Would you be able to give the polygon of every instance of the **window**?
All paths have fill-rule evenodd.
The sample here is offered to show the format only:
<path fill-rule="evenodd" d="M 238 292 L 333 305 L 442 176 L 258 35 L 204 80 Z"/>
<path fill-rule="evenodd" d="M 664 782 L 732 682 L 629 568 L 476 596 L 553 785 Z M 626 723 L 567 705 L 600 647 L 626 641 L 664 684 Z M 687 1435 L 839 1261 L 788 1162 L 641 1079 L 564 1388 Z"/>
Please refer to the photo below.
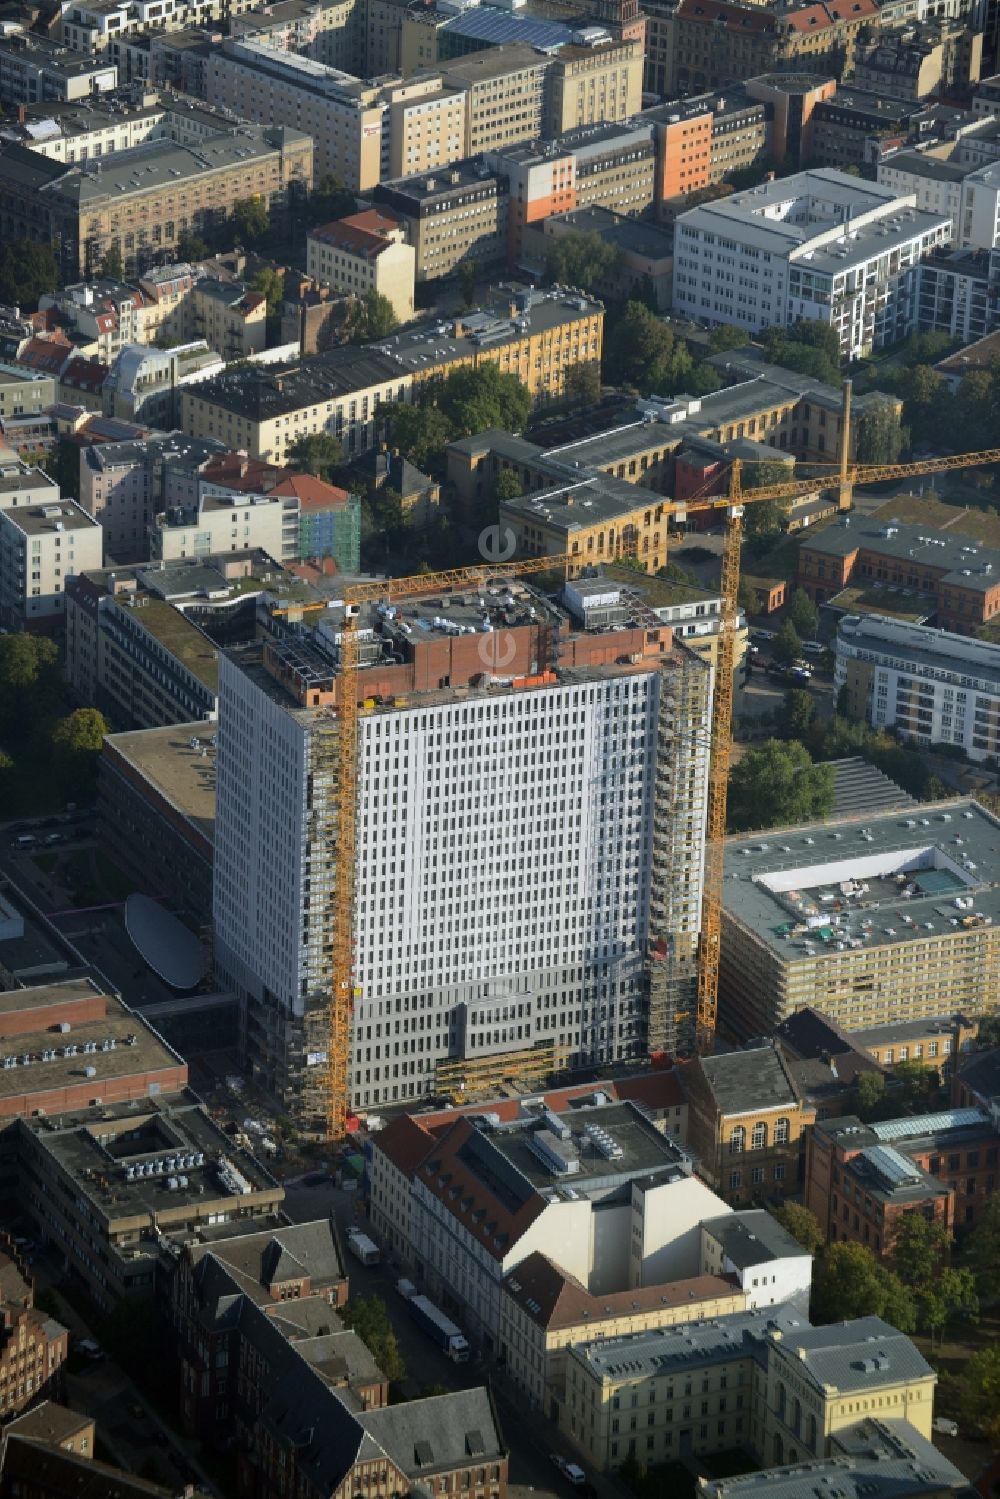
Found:
<path fill-rule="evenodd" d="M 736 1154 L 742 1153 L 745 1149 L 746 1133 L 744 1126 L 736 1126 L 732 1131 L 730 1138 L 729 1144 L 730 1154 Z"/>
<path fill-rule="evenodd" d="M 740 1189 L 742 1181 L 742 1177 L 741 1172 L 735 1171 L 730 1174 L 730 1189 L 735 1191 Z"/>
<path fill-rule="evenodd" d="M 768 1131 L 766 1122 L 759 1121 L 753 1125 L 751 1140 L 751 1149 L 757 1150 L 766 1148 L 768 1141 Z"/>

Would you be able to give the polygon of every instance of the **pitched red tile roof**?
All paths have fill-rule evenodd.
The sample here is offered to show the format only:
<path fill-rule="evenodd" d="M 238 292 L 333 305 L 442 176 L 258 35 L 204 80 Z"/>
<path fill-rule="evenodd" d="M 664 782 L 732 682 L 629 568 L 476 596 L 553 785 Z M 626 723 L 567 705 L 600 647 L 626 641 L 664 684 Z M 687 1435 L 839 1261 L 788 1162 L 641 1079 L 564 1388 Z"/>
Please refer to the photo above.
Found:
<path fill-rule="evenodd" d="M 401 221 L 393 214 L 387 210 L 373 207 L 345 217 L 340 222 L 365 231 L 384 235 L 398 231 L 401 227 Z"/>
<path fill-rule="evenodd" d="M 44 338 L 36 336 L 29 340 L 18 357 L 17 362 L 37 371 L 57 375 L 65 364 L 72 350 L 70 342 L 60 330 L 56 330 L 50 335 Z"/>
<path fill-rule="evenodd" d="M 79 356 L 70 360 L 60 376 L 60 383 L 96 393 L 101 389 L 108 373 L 108 365 L 101 361 L 87 359 Z"/>
<path fill-rule="evenodd" d="M 666 1307 L 690 1307 L 693 1321 L 698 1318 L 698 1303 L 739 1294 L 740 1288 L 734 1277 L 701 1276 L 608 1294 L 594 1295 L 576 1278 L 562 1270 L 544 1254 L 535 1251 L 517 1264 L 504 1280 L 504 1290 L 534 1322 L 550 1330 L 599 1323 L 602 1319 Z"/>
<path fill-rule="evenodd" d="M 274 486 L 272 493 L 284 496 L 298 496 L 302 510 L 310 511 L 323 511 L 341 507 L 350 500 L 349 492 L 337 486 L 328 483 L 312 475 L 286 472 L 285 476 Z"/>
<path fill-rule="evenodd" d="M 390 243 L 384 236 L 355 226 L 346 220 L 340 220 L 309 231 L 310 238 L 338 247 L 369 260 L 374 259 L 388 248 Z"/>
<path fill-rule="evenodd" d="M 526 1194 L 514 1205 L 502 1198 L 484 1175 L 480 1175 L 462 1156 L 466 1146 L 474 1154 L 481 1150 L 494 1150 L 486 1138 L 466 1118 L 461 1118 L 434 1141 L 432 1149 L 414 1172 L 424 1189 L 444 1204 L 447 1210 L 492 1257 L 502 1260 L 549 1204 L 539 1192 L 525 1182 Z"/>
<path fill-rule="evenodd" d="M 237 453 L 230 452 L 209 458 L 202 466 L 199 471 L 202 478 L 235 490 L 256 493 L 269 492 L 276 478 L 280 478 L 285 472 L 281 467 Z"/>
<path fill-rule="evenodd" d="M 402 1173 L 412 1180 L 418 1167 L 427 1155 L 434 1143 L 434 1135 L 410 1115 L 400 1115 L 375 1136 L 376 1145 Z"/>
<path fill-rule="evenodd" d="M 720 21 L 733 28 L 756 33 L 766 33 L 775 31 L 775 16 L 762 6 L 726 3 L 726 0 L 682 0 L 677 12 L 678 18 L 685 21 L 710 25 Z"/>

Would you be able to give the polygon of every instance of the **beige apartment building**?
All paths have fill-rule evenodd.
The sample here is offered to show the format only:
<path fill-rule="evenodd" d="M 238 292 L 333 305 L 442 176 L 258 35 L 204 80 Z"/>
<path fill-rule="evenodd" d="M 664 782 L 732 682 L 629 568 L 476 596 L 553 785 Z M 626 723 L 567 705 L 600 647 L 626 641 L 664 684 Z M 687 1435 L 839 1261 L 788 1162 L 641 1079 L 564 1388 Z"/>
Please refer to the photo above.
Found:
<path fill-rule="evenodd" d="M 374 208 L 308 231 L 306 242 L 306 266 L 308 275 L 316 282 L 329 285 L 332 291 L 363 297 L 371 290 L 390 300 L 398 322 L 404 322 L 413 317 L 416 252 L 405 240 L 405 225 L 398 220 Z"/>
<path fill-rule="evenodd" d="M 135 151 L 117 153 L 92 174 L 85 165 L 52 162 L 21 146 L 9 146 L 0 157 L 0 231 L 4 236 L 49 242 L 57 246 L 60 272 L 66 283 L 93 275 L 109 249 L 120 251 L 126 275 L 141 273 L 155 261 L 171 254 L 182 235 L 201 232 L 229 216 L 238 201 L 261 200 L 274 218 L 288 212 L 292 200 L 308 191 L 313 181 L 313 139 L 291 127 L 240 125 L 223 121 L 196 146 L 171 140 L 148 141 Z"/>
<path fill-rule="evenodd" d="M 389 177 L 394 178 L 427 171 L 441 170 L 463 156 L 466 126 L 466 96 L 463 90 L 442 87 L 439 75 L 431 74 L 389 86 L 386 91 L 388 101 Z"/>
<path fill-rule="evenodd" d="M 639 40 L 623 40 L 594 45 L 571 45 L 562 47 L 555 56 L 549 69 L 546 134 L 552 136 L 593 123 L 624 121 L 637 114 L 642 105 L 643 45 Z"/>
<path fill-rule="evenodd" d="M 191 337 L 204 339 L 210 349 L 222 355 L 225 360 L 244 357 L 263 351 L 266 346 L 267 303 L 264 296 L 249 289 L 241 282 L 229 283 L 210 278 L 194 282 L 190 293 L 189 322 Z"/>
<path fill-rule="evenodd" d="M 473 53 L 442 65 L 439 72 L 444 86 L 463 91 L 466 97 L 464 146 L 461 155 L 468 157 L 499 148 L 514 141 L 535 138 L 545 133 L 545 81 L 550 59 L 527 44 L 519 43 Z"/>

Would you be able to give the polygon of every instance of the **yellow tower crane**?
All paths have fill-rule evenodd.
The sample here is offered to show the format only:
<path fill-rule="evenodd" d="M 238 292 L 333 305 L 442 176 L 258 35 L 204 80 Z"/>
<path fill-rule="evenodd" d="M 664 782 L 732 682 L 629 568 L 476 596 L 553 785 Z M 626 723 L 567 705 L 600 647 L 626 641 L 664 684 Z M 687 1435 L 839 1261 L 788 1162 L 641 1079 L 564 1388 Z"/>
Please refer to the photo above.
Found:
<path fill-rule="evenodd" d="M 717 1017 L 726 804 L 732 742 L 732 711 L 736 620 L 744 507 L 752 503 L 800 498 L 820 488 L 839 488 L 843 505 L 855 485 L 876 483 L 1000 463 L 1000 448 L 906 464 L 852 465 L 848 462 L 849 389 L 846 393 L 839 463 L 824 477 L 801 478 L 743 492 L 740 461 L 731 463 L 728 494 L 697 498 L 697 508 L 725 512 L 726 522 L 722 562 L 720 627 L 711 723 L 705 863 L 696 996 L 696 1044 L 700 1052 L 712 1051 Z M 358 775 L 358 617 L 363 603 L 394 602 L 429 593 L 474 587 L 500 578 L 579 568 L 588 561 L 575 552 L 531 557 L 504 563 L 485 563 L 433 573 L 350 584 L 345 587 L 340 669 L 337 678 L 334 794 L 338 848 L 332 899 L 330 992 L 327 1010 L 326 1089 L 328 1135 L 335 1140 L 344 1136 L 349 1106 L 350 1039 L 354 989 L 354 924 Z M 294 615 L 330 607 L 326 602 L 288 606 L 277 612 Z M 693 508 L 690 500 L 682 504 L 666 499 L 662 504 L 666 517 Z M 626 554 L 627 546 L 620 542 L 607 561 Z"/>

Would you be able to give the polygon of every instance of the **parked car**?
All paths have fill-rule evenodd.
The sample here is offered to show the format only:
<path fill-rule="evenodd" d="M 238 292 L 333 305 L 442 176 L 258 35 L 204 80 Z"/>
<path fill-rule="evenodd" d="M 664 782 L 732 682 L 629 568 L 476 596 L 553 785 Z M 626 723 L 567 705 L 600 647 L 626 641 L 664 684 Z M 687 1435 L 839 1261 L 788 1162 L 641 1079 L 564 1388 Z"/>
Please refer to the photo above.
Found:
<path fill-rule="evenodd" d="M 938 1416 L 934 1418 L 932 1424 L 932 1429 L 934 1433 L 955 1438 L 959 1437 L 959 1427 L 957 1422 L 952 1419 Z"/>
<path fill-rule="evenodd" d="M 58 832 L 53 832 L 46 835 L 44 841 L 46 845 L 53 845 L 60 844 L 65 841 L 63 833 Z"/>
<path fill-rule="evenodd" d="M 805 654 L 810 655 L 818 655 L 822 654 L 824 647 L 821 643 L 813 640 L 807 640 L 802 642 L 802 649 Z"/>
<path fill-rule="evenodd" d="M 560 1453 L 551 1453 L 550 1457 L 552 1462 L 568 1481 L 576 1487 L 582 1487 L 587 1483 L 586 1474 L 582 1468 L 566 1459 Z"/>

